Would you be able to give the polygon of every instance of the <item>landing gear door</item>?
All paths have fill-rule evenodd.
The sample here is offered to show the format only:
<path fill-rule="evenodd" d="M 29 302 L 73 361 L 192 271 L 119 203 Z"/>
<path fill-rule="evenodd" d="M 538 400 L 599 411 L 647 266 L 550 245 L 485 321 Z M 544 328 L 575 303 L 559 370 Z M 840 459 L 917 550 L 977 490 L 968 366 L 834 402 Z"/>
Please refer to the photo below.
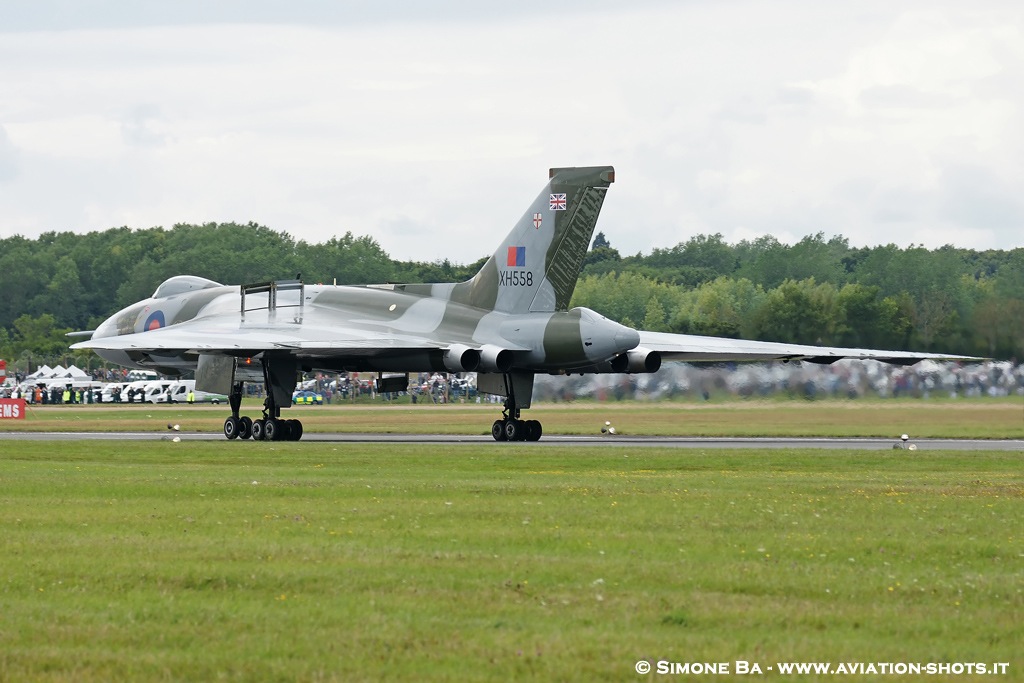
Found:
<path fill-rule="evenodd" d="M 279 356 L 264 356 L 263 362 L 265 377 L 268 391 L 273 391 L 274 402 L 279 406 L 287 406 L 291 404 L 292 395 L 297 384 L 298 362 L 295 357 L 287 355 Z"/>
<path fill-rule="evenodd" d="M 197 391 L 230 395 L 233 386 L 236 361 L 235 357 L 209 354 L 200 354 L 195 373 Z"/>
<path fill-rule="evenodd" d="M 513 399 L 513 407 L 517 409 L 530 409 L 534 379 L 534 374 L 517 372 L 503 373 L 488 373 L 478 372 L 477 377 L 477 388 L 479 392 L 500 396 Z"/>

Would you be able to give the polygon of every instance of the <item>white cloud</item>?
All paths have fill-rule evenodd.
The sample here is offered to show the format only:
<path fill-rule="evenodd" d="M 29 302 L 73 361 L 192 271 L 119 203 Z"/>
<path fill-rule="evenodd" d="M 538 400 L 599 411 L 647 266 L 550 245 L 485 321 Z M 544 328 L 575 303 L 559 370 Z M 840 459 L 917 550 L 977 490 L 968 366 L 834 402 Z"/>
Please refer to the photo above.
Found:
<path fill-rule="evenodd" d="M 174 25 L 143 8 L 127 18 L 96 18 L 52 30 L 3 33 L 0 55 L 0 235 L 228 220 L 258 222 L 317 243 L 347 230 L 374 236 L 395 258 L 473 260 L 490 251 L 541 188 L 549 166 L 614 163 L 619 171 L 599 227 L 624 254 L 669 246 L 700 232 L 722 232 L 730 241 L 765 234 L 796 240 L 809 232 L 844 233 L 853 244 L 910 243 L 931 235 L 973 247 L 1020 247 L 1021 213 L 1011 190 L 1024 184 L 1020 127 L 1024 55 L 1021 11 L 1009 3 L 859 3 L 854 7 L 794 0 L 770 4 L 739 0 L 732 2 L 605 4 L 590 13 L 571 3 L 550 15 L 527 6 L 489 18 L 442 5 L 434 18 L 411 9 L 399 23 L 362 9 L 351 22 L 329 5 L 302 2 L 289 22 L 271 2 L 250 4 L 261 23 L 231 23 L 228 11 L 206 24 L 192 3 Z M 48 28 L 45 19 L 24 17 L 20 26 Z"/>
<path fill-rule="evenodd" d="M 12 144 L 5 128 L 0 124 L 0 183 L 12 181 L 17 175 L 19 163 L 18 160 L 18 152 Z"/>

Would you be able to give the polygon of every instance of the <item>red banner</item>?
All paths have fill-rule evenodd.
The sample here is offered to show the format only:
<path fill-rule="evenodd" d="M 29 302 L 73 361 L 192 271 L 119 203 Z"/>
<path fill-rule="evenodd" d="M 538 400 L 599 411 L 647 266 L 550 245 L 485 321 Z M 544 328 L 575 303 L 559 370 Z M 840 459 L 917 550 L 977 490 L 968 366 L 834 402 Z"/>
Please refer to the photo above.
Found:
<path fill-rule="evenodd" d="M 24 419 L 26 410 L 26 400 L 20 399 L 0 399 L 0 419 Z"/>

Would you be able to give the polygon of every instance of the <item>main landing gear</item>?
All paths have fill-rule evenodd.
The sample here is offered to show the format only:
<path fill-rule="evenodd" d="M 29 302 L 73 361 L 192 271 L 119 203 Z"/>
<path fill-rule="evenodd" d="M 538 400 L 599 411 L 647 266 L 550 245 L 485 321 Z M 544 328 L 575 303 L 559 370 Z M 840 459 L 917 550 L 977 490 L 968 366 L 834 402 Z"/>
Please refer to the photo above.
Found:
<path fill-rule="evenodd" d="M 264 383 L 267 397 L 264 402 L 263 417 L 254 420 L 247 416 L 239 415 L 244 382 L 233 382 L 229 400 L 232 413 L 224 422 L 223 433 L 228 440 L 252 438 L 257 441 L 298 441 L 303 436 L 303 424 L 297 419 L 280 419 L 280 400 L 282 396 L 289 396 L 294 385 L 294 379 L 290 388 L 280 381 L 282 376 L 287 377 L 289 368 L 283 368 L 284 372 L 272 372 L 270 364 L 264 361 Z"/>
<path fill-rule="evenodd" d="M 526 420 L 505 418 L 494 421 L 491 432 L 493 437 L 496 441 L 538 441 L 541 437 L 543 432 L 541 423 L 536 420 Z"/>
<path fill-rule="evenodd" d="M 502 418 L 493 423 L 491 432 L 493 438 L 497 441 L 537 441 L 541 438 L 543 431 L 541 423 L 536 420 L 520 420 L 521 405 L 516 400 L 514 382 L 511 377 L 506 375 L 505 386 L 507 395 L 503 405 Z M 532 394 L 532 375 L 531 375 L 530 390 Z"/>
<path fill-rule="evenodd" d="M 293 419 L 261 418 L 254 420 L 247 416 L 236 417 L 230 415 L 225 421 L 223 429 L 225 436 L 229 439 L 246 439 L 251 438 L 258 441 L 299 441 L 303 433 L 303 427 L 301 421 Z"/>

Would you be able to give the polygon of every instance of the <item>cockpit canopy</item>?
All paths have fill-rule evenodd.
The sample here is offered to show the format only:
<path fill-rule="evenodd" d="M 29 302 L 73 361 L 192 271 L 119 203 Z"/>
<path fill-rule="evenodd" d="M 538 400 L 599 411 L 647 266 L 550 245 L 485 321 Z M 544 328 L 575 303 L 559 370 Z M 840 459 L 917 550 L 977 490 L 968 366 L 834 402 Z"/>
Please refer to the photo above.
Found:
<path fill-rule="evenodd" d="M 152 298 L 164 298 L 193 291 L 218 287 L 223 287 L 220 283 L 204 278 L 196 276 L 183 275 L 169 278 L 160 285 L 154 293 Z"/>

